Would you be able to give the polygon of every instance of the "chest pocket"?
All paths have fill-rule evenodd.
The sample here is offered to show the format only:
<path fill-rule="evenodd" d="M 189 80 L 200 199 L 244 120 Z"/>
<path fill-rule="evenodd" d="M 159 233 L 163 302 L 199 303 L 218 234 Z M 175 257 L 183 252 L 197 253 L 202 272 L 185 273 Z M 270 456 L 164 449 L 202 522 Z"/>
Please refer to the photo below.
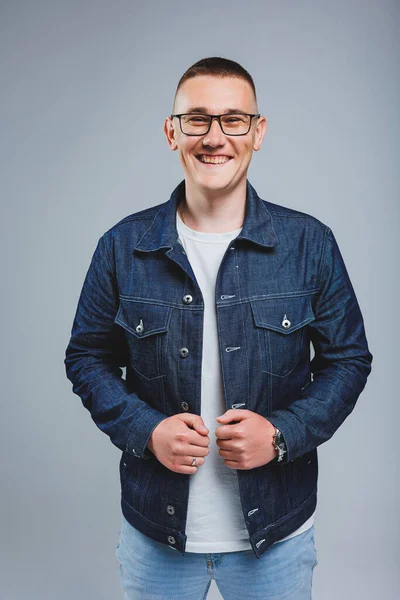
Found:
<path fill-rule="evenodd" d="M 171 314 L 171 307 L 133 299 L 120 298 L 120 306 L 114 321 L 125 330 L 125 335 L 128 345 L 131 365 L 139 374 L 147 379 L 152 379 L 165 375 L 166 371 L 166 357 L 169 325 Z"/>
<path fill-rule="evenodd" d="M 306 325 L 315 319 L 311 304 L 311 295 L 306 296 L 275 298 L 251 301 L 251 305 L 257 336 L 262 370 L 276 376 L 285 377 L 293 371 L 300 359 L 302 351 L 310 349 L 305 347 L 307 339 L 305 333 Z"/>

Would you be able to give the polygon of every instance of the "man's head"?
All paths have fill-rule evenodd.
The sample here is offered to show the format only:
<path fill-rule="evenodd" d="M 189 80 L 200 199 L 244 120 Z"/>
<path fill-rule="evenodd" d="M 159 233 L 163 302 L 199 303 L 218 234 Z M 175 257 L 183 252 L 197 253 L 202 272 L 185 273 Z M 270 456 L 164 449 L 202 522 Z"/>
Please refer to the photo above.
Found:
<path fill-rule="evenodd" d="M 260 147 L 267 128 L 266 117 L 246 115 L 258 115 L 257 99 L 253 79 L 243 67 L 234 61 L 217 57 L 201 59 L 189 68 L 180 79 L 175 95 L 172 115 L 190 115 L 183 117 L 166 117 L 164 131 L 170 148 L 178 151 L 185 174 L 185 179 L 193 186 L 208 194 L 231 191 L 240 185 L 244 185 L 253 151 L 258 151 Z M 213 119 L 207 133 L 207 118 L 200 115 L 225 115 L 222 119 L 223 133 L 217 119 Z M 225 161 L 220 164 L 205 163 L 204 161 Z M 238 132 L 242 135 L 228 135 Z"/>

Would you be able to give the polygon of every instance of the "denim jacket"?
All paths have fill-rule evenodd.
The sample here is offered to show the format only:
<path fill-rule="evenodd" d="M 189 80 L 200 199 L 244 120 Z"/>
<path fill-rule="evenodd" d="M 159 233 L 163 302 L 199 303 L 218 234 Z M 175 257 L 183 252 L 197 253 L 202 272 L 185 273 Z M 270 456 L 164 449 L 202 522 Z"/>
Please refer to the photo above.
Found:
<path fill-rule="evenodd" d="M 262 415 L 282 431 L 287 448 L 284 462 L 273 462 L 248 470 L 237 470 L 241 504 L 250 542 L 258 559 L 275 543 L 301 526 L 313 513 L 317 503 L 318 446 L 330 439 L 354 407 L 371 370 L 372 357 L 367 344 L 363 318 L 342 257 L 331 229 L 311 215 L 261 199 L 246 179 L 246 210 L 242 230 L 226 249 L 217 275 L 215 295 L 219 345 L 226 410 L 238 406 Z M 83 284 L 64 361 L 68 379 L 95 423 L 120 450 L 121 510 L 128 521 L 144 534 L 185 554 L 189 475 L 176 473 L 165 467 L 146 446 L 152 432 L 163 419 L 185 411 L 201 415 L 200 404 L 204 305 L 202 294 L 176 230 L 176 208 L 186 189 L 183 179 L 167 201 L 125 217 L 100 237 Z M 231 346 L 240 347 L 240 351 L 228 352 Z"/>

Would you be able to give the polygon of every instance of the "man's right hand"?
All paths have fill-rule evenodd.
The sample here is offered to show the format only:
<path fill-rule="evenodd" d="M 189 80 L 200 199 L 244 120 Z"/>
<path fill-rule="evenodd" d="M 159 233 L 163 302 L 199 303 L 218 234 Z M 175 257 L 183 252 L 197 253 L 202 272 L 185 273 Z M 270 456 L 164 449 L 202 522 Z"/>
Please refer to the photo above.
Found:
<path fill-rule="evenodd" d="M 204 463 L 204 457 L 209 454 L 209 443 L 208 430 L 205 426 L 201 416 L 189 413 L 182 413 L 167 418 L 160 422 L 153 431 L 147 446 L 161 463 L 172 471 L 179 473 L 190 474 L 197 472 L 197 467 Z M 194 457 L 196 457 L 196 465 L 191 466 Z"/>

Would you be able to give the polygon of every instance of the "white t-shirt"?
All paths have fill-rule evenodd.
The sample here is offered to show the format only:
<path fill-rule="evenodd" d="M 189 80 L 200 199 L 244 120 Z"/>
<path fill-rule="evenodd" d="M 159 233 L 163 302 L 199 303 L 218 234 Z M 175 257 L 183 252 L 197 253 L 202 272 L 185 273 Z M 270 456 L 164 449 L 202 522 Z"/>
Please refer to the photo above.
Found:
<path fill-rule="evenodd" d="M 203 339 L 201 395 L 201 415 L 206 426 L 209 430 L 210 450 L 204 462 L 190 478 L 189 501 L 186 528 L 187 541 L 185 551 L 200 553 L 241 551 L 251 549 L 251 545 L 241 506 L 237 471 L 226 466 L 216 443 L 215 431 L 219 424 L 215 419 L 226 411 L 224 398 L 218 340 L 215 298 L 215 283 L 221 261 L 230 241 L 240 233 L 241 228 L 230 232 L 218 233 L 207 233 L 190 229 L 176 212 L 176 223 L 179 239 L 185 250 L 202 293 L 205 305 Z M 279 542 L 304 532 L 313 525 L 315 512 L 302 526 Z"/>

